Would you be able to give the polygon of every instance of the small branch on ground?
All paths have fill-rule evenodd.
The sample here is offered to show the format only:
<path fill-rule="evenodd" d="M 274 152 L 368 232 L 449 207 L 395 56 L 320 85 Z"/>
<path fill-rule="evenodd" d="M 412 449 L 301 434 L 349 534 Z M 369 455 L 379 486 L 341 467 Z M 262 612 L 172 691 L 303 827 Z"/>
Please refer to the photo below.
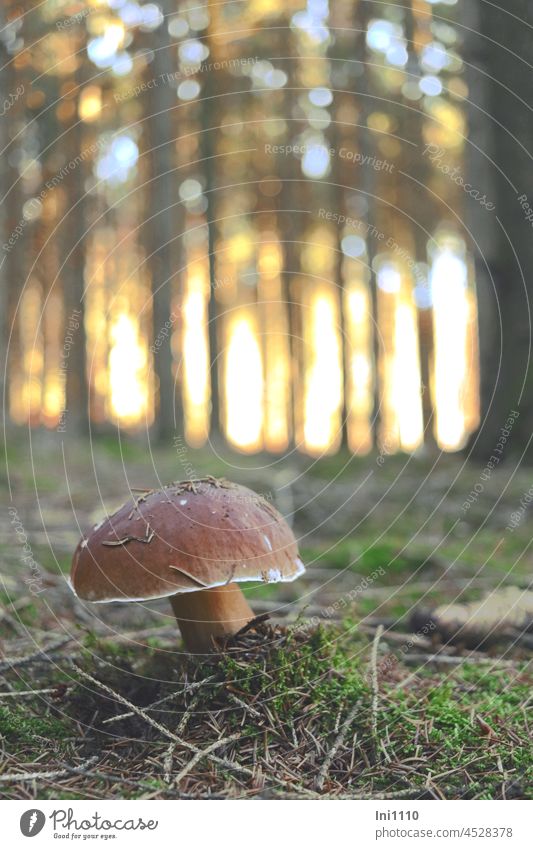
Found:
<path fill-rule="evenodd" d="M 68 776 L 74 772 L 81 775 L 85 769 L 90 767 L 98 761 L 98 756 L 92 756 L 77 767 L 71 766 L 66 766 L 58 770 L 28 773 L 8 774 L 0 775 L 0 782 L 14 782 L 40 780 L 46 779 L 50 780 Z"/>
<path fill-rule="evenodd" d="M 318 792 L 322 789 L 332 763 L 337 752 L 343 743 L 346 735 L 350 728 L 357 713 L 361 706 L 361 702 L 357 702 L 352 708 L 342 725 L 338 734 L 331 748 L 328 752 L 323 762 L 315 783 L 315 788 Z"/>

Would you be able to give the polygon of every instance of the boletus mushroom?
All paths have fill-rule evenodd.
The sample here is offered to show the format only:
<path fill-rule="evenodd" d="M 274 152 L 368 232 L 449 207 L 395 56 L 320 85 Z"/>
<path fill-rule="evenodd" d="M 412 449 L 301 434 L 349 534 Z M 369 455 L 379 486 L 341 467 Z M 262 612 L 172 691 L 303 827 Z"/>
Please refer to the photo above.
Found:
<path fill-rule="evenodd" d="M 143 491 L 98 525 L 78 545 L 73 558 L 71 573 L 71 587 L 79 598 L 93 603 L 139 601 L 169 597 L 187 650 L 195 654 L 216 650 L 216 639 L 235 634 L 255 617 L 238 584 L 246 581 L 282 582 L 293 581 L 305 571 L 293 533 L 279 512 L 266 500 L 249 489 L 222 479 L 208 478 L 173 483 L 160 489 Z"/>

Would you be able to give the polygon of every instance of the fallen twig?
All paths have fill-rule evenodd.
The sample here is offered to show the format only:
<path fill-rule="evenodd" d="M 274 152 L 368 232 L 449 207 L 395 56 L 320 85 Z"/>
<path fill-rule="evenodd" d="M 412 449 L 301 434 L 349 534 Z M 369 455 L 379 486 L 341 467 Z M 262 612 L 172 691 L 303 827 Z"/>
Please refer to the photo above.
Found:
<path fill-rule="evenodd" d="M 183 689 L 172 693 L 146 706 L 143 710 L 151 710 L 164 703 L 193 690 L 201 687 L 208 682 L 213 680 L 216 676 L 212 675 L 200 682 L 195 682 L 188 685 Z M 102 724 L 110 724 L 125 719 L 134 715 L 134 711 L 129 711 L 124 713 L 105 719 Z"/>
<path fill-rule="evenodd" d="M 418 664 L 423 665 L 430 663 L 441 664 L 451 666 L 459 666 L 466 663 L 471 664 L 488 664 L 492 667 L 496 667 L 511 668 L 516 666 L 517 661 L 510 660 L 506 661 L 488 656 L 483 657 L 468 655 L 459 656 L 455 655 L 449 655 L 440 653 L 428 654 L 417 653 L 417 654 L 405 654 L 402 662 L 406 665 L 414 665 Z"/>
<path fill-rule="evenodd" d="M 0 775 L 0 782 L 6 782 L 10 781 L 15 782 L 44 779 L 54 779 L 67 776 L 73 773 L 83 773 L 84 769 L 91 766 L 98 760 L 98 756 L 92 756 L 77 767 L 67 766 L 61 769 L 43 772 L 25 773 L 16 773 Z"/>
<path fill-rule="evenodd" d="M 334 742 L 327 754 L 323 762 L 316 780 L 315 785 L 316 790 L 321 791 L 333 760 L 338 750 L 342 744 L 347 733 L 350 728 L 355 716 L 361 705 L 361 702 L 357 702 L 352 708 L 344 721 Z"/>
<path fill-rule="evenodd" d="M 63 637 L 50 645 L 37 651 L 23 657 L 15 658 L 5 658 L 0 665 L 0 672 L 2 672 L 38 661 L 44 661 L 48 662 L 52 660 L 50 653 L 58 650 L 74 639 L 69 635 L 68 637 Z"/>
<path fill-rule="evenodd" d="M 260 718 L 262 713 L 252 706 L 248 704 L 230 691 L 228 691 L 228 698 L 240 707 L 254 716 Z"/>
<path fill-rule="evenodd" d="M 196 765 L 203 757 L 207 757 L 216 749 L 238 739 L 242 735 L 234 734 L 233 735 L 216 741 L 203 750 L 198 752 L 182 769 L 177 775 L 174 780 L 174 784 L 177 788 L 180 782 Z"/>
<path fill-rule="evenodd" d="M 123 704 L 166 737 L 175 743 L 196 754 L 206 758 L 219 766 L 239 773 L 255 780 L 255 774 L 253 770 L 239 763 L 208 752 L 183 739 L 147 714 L 143 709 L 135 705 L 123 696 L 115 691 L 110 687 L 83 670 L 75 664 L 73 664 L 75 671 L 84 678 L 105 692 L 117 701 Z M 294 789 L 293 784 L 278 777 L 271 777 L 279 786 Z"/>
<path fill-rule="evenodd" d="M 25 696 L 33 696 L 42 694 L 53 693 L 57 693 L 58 689 L 57 685 L 53 687 L 35 690 L 20 691 L 4 692 L 0 692 L 0 698 L 18 697 Z"/>
<path fill-rule="evenodd" d="M 172 740 L 166 752 L 163 763 L 164 771 L 164 779 L 168 785 L 169 782 L 170 784 L 172 763 L 174 753 L 177 743 Z M 176 729 L 176 734 L 179 735 L 185 730 L 187 723 L 199 700 L 199 692 L 197 692 L 181 718 Z"/>
<path fill-rule="evenodd" d="M 375 743 L 377 744 L 378 733 L 377 732 L 378 720 L 377 716 L 378 712 L 379 686 L 377 663 L 377 658 L 379 642 L 383 633 L 383 626 L 381 625 L 377 628 L 372 647 L 370 663 L 371 685 L 372 691 L 371 714 L 371 723 L 372 733 Z"/>
<path fill-rule="evenodd" d="M 74 668 L 78 674 L 98 687 L 118 701 L 128 707 L 131 711 L 139 716 L 146 722 L 165 736 L 177 744 L 203 757 L 206 752 L 188 741 L 182 739 L 169 729 L 151 717 L 141 708 L 135 705 L 120 694 L 114 691 L 110 687 L 83 670 L 75 664 L 73 664 Z M 216 756 L 208 753 L 207 757 L 216 763 L 228 769 L 232 769 L 250 777 L 254 776 L 253 771 L 237 762 Z"/>

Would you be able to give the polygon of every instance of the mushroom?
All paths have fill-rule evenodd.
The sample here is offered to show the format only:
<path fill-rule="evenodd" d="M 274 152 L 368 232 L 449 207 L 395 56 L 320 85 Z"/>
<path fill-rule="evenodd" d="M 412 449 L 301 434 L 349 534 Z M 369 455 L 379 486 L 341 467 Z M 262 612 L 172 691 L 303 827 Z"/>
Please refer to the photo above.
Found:
<path fill-rule="evenodd" d="M 234 635 L 255 617 L 238 584 L 246 581 L 282 582 L 293 581 L 305 571 L 293 533 L 283 518 L 269 502 L 249 489 L 222 479 L 208 478 L 174 483 L 157 490 L 146 490 L 96 526 L 78 545 L 73 558 L 71 573 L 71 588 L 80 599 L 96 603 L 138 601 L 169 597 L 187 649 L 192 653 L 213 651 L 216 647 L 215 638 Z"/>

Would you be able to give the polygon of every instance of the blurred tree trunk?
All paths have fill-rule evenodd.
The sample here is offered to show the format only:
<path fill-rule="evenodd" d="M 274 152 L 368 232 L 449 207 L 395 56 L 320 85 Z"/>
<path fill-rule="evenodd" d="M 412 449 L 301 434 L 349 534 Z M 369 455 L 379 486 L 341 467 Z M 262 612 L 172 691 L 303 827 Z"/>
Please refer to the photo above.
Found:
<path fill-rule="evenodd" d="M 68 279 L 71 260 L 67 258 L 71 245 L 71 221 L 67 216 L 59 229 L 59 239 L 56 234 L 56 229 L 64 214 L 68 215 L 69 207 L 60 197 L 69 200 L 68 193 L 63 188 L 48 190 L 47 184 L 56 177 L 58 160 L 57 140 L 66 128 L 59 119 L 57 111 L 48 108 L 48 104 L 60 102 L 60 89 L 58 77 L 48 75 L 40 81 L 45 99 L 40 109 L 35 110 L 34 120 L 38 127 L 38 135 L 41 151 L 39 158 L 41 165 L 41 187 L 46 190 L 41 214 L 35 223 L 31 256 L 31 276 L 39 281 L 42 299 L 39 334 L 42 338 L 41 404 L 40 425 L 50 425 L 49 412 L 47 401 L 47 389 L 50 379 L 55 380 L 59 367 L 58 347 L 62 346 L 68 319 L 63 314 L 65 298 L 58 275 L 60 266 L 59 257 L 63 248 L 66 263 L 63 269 Z M 66 150 L 61 149 L 61 154 L 66 156 L 65 163 L 74 160 L 80 150 L 69 151 L 70 142 L 66 140 Z M 77 95 L 73 91 L 68 101 L 74 111 L 74 121 L 78 120 L 75 108 Z M 79 336 L 77 331 L 73 332 L 74 345 L 78 344 Z M 79 205 L 73 214 L 79 215 Z M 75 175 L 67 175 L 66 182 Z M 80 205 L 84 203 L 79 197 Z"/>
<path fill-rule="evenodd" d="M 200 144 L 205 184 L 205 195 L 208 203 L 207 216 L 208 237 L 207 242 L 209 273 L 208 331 L 210 366 L 210 390 L 211 396 L 210 429 L 211 437 L 220 431 L 220 416 L 218 341 L 217 326 L 218 312 L 216 294 L 216 265 L 215 250 L 217 226 L 217 217 L 216 176 L 217 172 L 216 141 L 218 130 L 211 128 L 216 128 L 220 122 L 217 118 L 217 86 L 218 74 L 208 71 L 204 76 L 200 107 Z M 216 40 L 209 38 L 210 62 L 216 61 L 217 55 Z M 207 32 L 208 37 L 213 29 L 211 24 Z"/>
<path fill-rule="evenodd" d="M 2 368 L 5 372 L 6 384 L 4 388 L 7 411 L 16 408 L 21 418 L 24 412 L 21 405 L 21 389 L 23 384 L 24 354 L 21 326 L 21 303 L 26 283 L 30 259 L 31 224 L 25 224 L 23 232 L 17 237 L 15 228 L 19 227 L 23 218 L 24 203 L 27 199 L 14 155 L 18 146 L 24 146 L 29 133 L 27 115 L 27 99 L 31 86 L 33 67 L 30 62 L 25 62 L 20 70 L 14 67 L 15 56 L 3 49 L 2 80 L 5 95 L 11 94 L 14 101 L 0 121 L 3 141 L 1 162 L 3 189 L 0 198 L 8 250 L 2 253 L 1 281 L 5 286 L 3 297 L 5 307 L 6 361 Z M 25 15 L 21 31 L 24 45 L 33 43 L 35 37 L 35 16 Z M 3 10 L 4 21 L 10 19 L 14 4 L 9 4 Z M 7 30 L 3 34 L 2 42 L 8 39 Z"/>
<path fill-rule="evenodd" d="M 177 102 L 175 85 L 171 83 L 177 69 L 175 60 L 176 48 L 168 33 L 169 17 L 175 5 L 166 0 L 159 3 L 165 17 L 163 23 L 151 36 L 154 58 L 150 66 L 150 75 L 157 80 L 157 85 L 151 89 L 146 98 L 148 113 L 146 120 L 149 136 L 150 181 L 147 229 L 149 261 L 152 282 L 153 336 L 159 342 L 154 359 L 154 370 L 156 377 L 156 417 L 155 430 L 158 438 L 163 440 L 174 434 L 176 427 L 181 431 L 182 426 L 181 402 L 177 400 L 173 369 L 172 333 L 162 333 L 172 313 L 172 283 L 177 269 L 175 239 L 183 230 L 183 208 L 177 204 L 175 161 L 175 135 L 173 127 L 173 115 Z"/>
<path fill-rule="evenodd" d="M 341 37 L 344 18 L 339 7 L 331 6 L 329 23 L 333 33 L 328 51 L 330 63 L 329 77 L 334 95 L 334 102 L 331 108 L 332 122 L 329 134 L 331 146 L 336 152 L 331 161 L 331 177 L 327 184 L 325 196 L 331 209 L 346 216 L 349 212 L 347 205 L 348 194 L 353 188 L 353 169 L 339 155 L 346 131 L 342 119 L 342 111 L 339 105 L 346 101 L 341 91 L 346 88 L 345 79 L 344 59 L 351 58 L 345 54 Z M 349 383 L 348 374 L 349 362 L 347 354 L 349 349 L 345 316 L 345 282 L 343 272 L 343 255 L 341 246 L 343 230 L 337 226 L 336 231 L 334 283 L 338 289 L 340 342 L 342 353 L 343 398 L 341 416 L 341 447 L 348 447 L 349 397 Z"/>
<path fill-rule="evenodd" d="M 3 405 L 4 401 L 7 384 L 7 361 L 9 329 L 8 279 L 7 272 L 7 253 L 1 250 L 0 255 L 0 397 Z M 9 138 L 7 113 L 0 115 L 0 245 L 5 244 L 8 234 L 8 221 L 5 196 L 9 188 L 9 174 L 7 146 Z M 0 90 L 5 97 L 9 91 L 8 72 L 7 65 L 9 58 L 4 39 L 0 37 Z M 0 32 L 2 32 L 5 25 L 5 8 L 0 5 Z"/>
<path fill-rule="evenodd" d="M 533 373 L 531 363 L 531 302 L 533 298 L 533 242 L 532 221 L 528 221 L 526 203 L 533 209 L 531 142 L 533 127 L 533 91 L 531 87 L 531 66 L 533 62 L 533 11 L 530 0 L 514 0 L 510 14 L 501 0 L 499 4 L 464 3 L 464 23 L 471 28 L 466 51 L 469 73 L 471 136 L 469 169 L 470 183 L 496 207 L 492 212 L 474 201 L 469 204 L 469 223 L 475 243 L 481 343 L 481 382 L 482 414 L 481 427 L 472 444 L 473 452 L 483 459 L 492 455 L 511 410 L 521 414 L 514 424 L 508 448 L 523 453 L 531 438 L 533 419 Z M 533 457 L 530 444 L 527 456 Z"/>
<path fill-rule="evenodd" d="M 279 196 L 278 223 L 283 254 L 282 283 L 282 294 L 287 315 L 290 364 L 290 388 L 291 396 L 289 418 L 289 432 L 297 442 L 304 394 L 302 336 L 303 330 L 301 306 L 298 300 L 298 284 L 301 267 L 300 255 L 306 222 L 304 213 L 298 210 L 306 208 L 302 198 L 304 180 L 298 161 L 291 155 L 283 156 L 279 169 L 282 188 Z M 281 119 L 286 121 L 286 143 L 290 145 L 294 143 L 299 127 L 293 116 L 294 108 L 298 94 L 296 90 L 298 83 L 297 74 L 298 58 L 291 36 L 290 29 L 284 24 L 280 24 L 286 28 L 281 30 L 281 40 L 279 66 L 286 74 L 287 78 L 281 110 Z"/>
<path fill-rule="evenodd" d="M 61 273 L 64 297 L 64 332 L 66 336 L 70 318 L 79 325 L 74 332 L 74 342 L 69 353 L 65 387 L 65 408 L 68 412 L 65 420 L 69 431 L 76 433 L 86 433 L 89 428 L 89 397 L 87 376 L 84 290 L 85 253 L 86 243 L 85 201 L 85 183 L 86 173 L 83 130 L 83 124 L 78 115 L 79 99 L 84 80 L 83 52 L 80 52 L 80 65 L 76 73 L 77 90 L 74 99 L 75 105 L 70 126 L 62 141 L 66 164 L 73 162 L 81 155 L 82 159 L 70 172 L 64 181 L 66 196 L 65 217 L 61 226 L 61 238 L 63 245 L 60 260 L 63 265 Z M 75 40 L 73 50 L 80 50 L 81 45 Z"/>
<path fill-rule="evenodd" d="M 368 125 L 368 118 L 375 105 L 368 51 L 366 45 L 366 36 L 370 22 L 373 17 L 380 17 L 379 7 L 374 3 L 358 0 L 356 28 L 360 30 L 361 45 L 359 55 L 364 67 L 357 84 L 357 90 L 359 94 L 358 143 L 362 157 L 370 157 L 375 153 L 373 140 Z M 371 420 L 375 446 L 379 446 L 381 427 L 380 345 L 377 280 L 374 265 L 376 252 L 374 239 L 370 236 L 366 239 L 373 325 L 373 411 Z M 361 191 L 366 209 L 364 220 L 369 229 L 376 226 L 378 198 L 376 183 L 376 173 L 373 168 L 361 168 Z"/>
<path fill-rule="evenodd" d="M 419 105 L 404 97 L 399 108 L 401 135 L 404 140 L 402 169 L 410 176 L 405 178 L 405 211 L 411 220 L 410 226 L 412 233 L 414 252 L 413 258 L 417 265 L 418 272 L 413 275 L 413 284 L 418 287 L 424 282 L 429 285 L 421 266 L 428 266 L 428 241 L 434 234 L 438 218 L 434 205 L 434 200 L 429 188 L 430 180 L 426 157 L 421 155 L 419 146 L 423 137 L 424 115 Z M 433 355 L 433 326 L 431 309 L 418 307 L 417 313 L 419 344 L 420 374 L 422 389 L 422 405 L 424 441 L 427 450 L 435 451 L 437 447 L 434 432 L 434 411 L 430 389 L 431 372 L 430 365 Z M 419 0 L 413 0 L 405 9 L 405 31 L 408 53 L 407 71 L 411 79 L 422 77 L 418 53 L 420 45 L 416 43 L 416 24 L 413 6 Z M 426 26 L 430 26 L 431 12 L 428 7 Z"/>

